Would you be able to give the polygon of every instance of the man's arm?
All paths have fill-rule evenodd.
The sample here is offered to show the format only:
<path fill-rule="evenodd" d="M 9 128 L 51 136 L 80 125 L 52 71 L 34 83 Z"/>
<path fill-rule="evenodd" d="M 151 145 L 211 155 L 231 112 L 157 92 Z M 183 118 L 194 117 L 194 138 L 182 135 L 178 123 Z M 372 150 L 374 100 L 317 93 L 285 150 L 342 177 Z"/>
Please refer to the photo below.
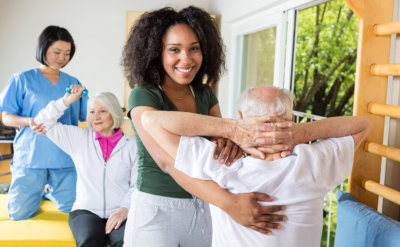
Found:
<path fill-rule="evenodd" d="M 298 124 L 294 124 L 292 129 L 293 133 L 293 140 L 294 144 L 300 144 L 319 139 L 323 139 L 340 137 L 352 135 L 355 143 L 355 149 L 357 149 L 363 140 L 366 136 L 369 130 L 369 122 L 366 118 L 359 116 L 345 116 L 343 117 L 335 117 L 327 118 L 322 120 L 311 122 Z"/>
<path fill-rule="evenodd" d="M 352 135 L 355 142 L 355 148 L 357 148 L 368 133 L 369 127 L 369 122 L 366 118 L 359 116 L 332 117 L 317 121 L 297 124 L 293 123 L 291 128 L 291 132 L 279 132 L 281 127 L 288 128 L 287 123 L 274 122 L 276 118 L 269 116 L 264 116 L 241 120 L 217 118 L 192 113 L 180 112 L 160 112 L 146 112 L 142 120 L 145 126 L 150 128 L 152 136 L 161 136 L 163 138 L 157 138 L 158 143 L 164 147 L 166 152 L 173 158 L 175 158 L 180 136 L 218 136 L 232 139 L 240 145 L 245 145 L 244 151 L 255 151 L 251 154 L 259 155 L 255 149 L 256 146 L 271 145 L 271 141 L 275 143 L 282 143 L 282 140 L 287 140 L 287 134 L 292 135 L 292 144 L 300 144 L 319 139 L 323 139 L 347 136 Z"/>
<path fill-rule="evenodd" d="M 271 234 L 270 229 L 275 229 L 280 228 L 280 223 L 275 223 L 285 220 L 286 216 L 274 214 L 275 212 L 283 210 L 284 206 L 261 206 L 257 201 L 273 201 L 273 197 L 260 193 L 255 192 L 251 193 L 232 194 L 218 186 L 215 182 L 196 179 L 190 177 L 174 168 L 174 159 L 175 155 L 172 156 L 161 147 L 161 141 L 163 134 L 160 128 L 153 130 L 153 123 L 148 124 L 145 120 L 143 125 L 141 120 L 143 115 L 151 114 L 157 112 L 164 114 L 171 113 L 164 111 L 158 111 L 151 107 L 140 106 L 132 109 L 131 114 L 133 123 L 137 132 L 146 148 L 159 166 L 163 171 L 167 171 L 174 179 L 177 183 L 190 193 L 220 208 L 230 215 L 235 221 L 242 225 L 265 234 Z M 171 138 L 171 143 L 179 144 L 179 137 L 174 140 Z M 195 121 L 191 118 L 183 120 L 188 123 Z M 210 117 L 214 119 L 220 119 L 214 117 Z M 160 136 L 155 134 L 159 132 Z M 173 112 L 176 113 L 186 113 L 180 112 Z M 180 126 L 184 127 L 184 123 Z"/>

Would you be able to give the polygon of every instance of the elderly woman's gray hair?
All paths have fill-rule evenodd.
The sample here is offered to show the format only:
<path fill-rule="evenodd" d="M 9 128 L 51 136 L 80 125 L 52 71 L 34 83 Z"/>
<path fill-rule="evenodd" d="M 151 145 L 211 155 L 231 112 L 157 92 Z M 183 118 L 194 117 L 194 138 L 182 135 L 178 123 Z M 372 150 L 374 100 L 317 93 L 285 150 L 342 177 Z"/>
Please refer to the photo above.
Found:
<path fill-rule="evenodd" d="M 87 106 L 87 114 L 89 114 L 89 108 L 93 100 L 97 100 L 98 101 L 108 110 L 111 115 L 113 120 L 113 124 L 112 128 L 114 129 L 118 128 L 122 125 L 123 121 L 123 112 L 121 107 L 117 98 L 113 93 L 107 92 L 101 92 L 99 93 L 98 93 L 94 96 L 89 99 Z M 93 128 L 90 122 L 91 121 L 87 121 L 87 124 L 89 128 Z M 86 119 L 89 119 L 88 115 Z"/>
<path fill-rule="evenodd" d="M 239 100 L 239 110 L 242 114 L 244 118 L 260 116 L 268 114 L 282 114 L 283 119 L 290 121 L 292 120 L 293 112 L 293 106 L 295 102 L 295 98 L 293 94 L 288 90 L 266 85 L 267 86 L 253 87 L 248 89 L 243 92 L 242 93 Z"/>

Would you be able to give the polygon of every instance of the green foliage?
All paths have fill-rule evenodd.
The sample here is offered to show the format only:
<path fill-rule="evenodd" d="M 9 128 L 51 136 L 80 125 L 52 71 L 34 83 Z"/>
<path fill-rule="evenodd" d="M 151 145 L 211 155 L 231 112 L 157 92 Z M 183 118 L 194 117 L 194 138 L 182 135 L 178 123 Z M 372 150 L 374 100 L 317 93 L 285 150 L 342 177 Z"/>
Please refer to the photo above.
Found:
<path fill-rule="evenodd" d="M 296 52 L 295 73 L 295 85 L 294 87 L 297 100 L 296 110 L 323 116 L 352 115 L 356 55 L 357 51 L 358 31 L 358 20 L 349 7 L 345 4 L 343 0 L 335 0 L 302 10 L 298 12 Z"/>
<path fill-rule="evenodd" d="M 330 195 L 328 194 L 326 197 L 328 199 L 326 205 L 325 203 L 324 208 L 325 212 L 327 212 L 331 211 L 330 228 L 329 242 L 329 246 L 328 245 L 327 236 L 329 221 L 328 215 L 324 216 L 323 229 L 321 240 L 321 247 L 326 247 L 334 246 L 334 241 L 336 232 L 337 214 L 337 205 L 336 190 L 340 188 L 340 186 L 339 186 L 335 189 L 334 189 Z M 343 191 L 347 191 L 348 181 L 349 180 L 347 180 L 343 182 Z M 331 208 L 329 209 L 329 196 L 332 196 L 331 197 L 332 201 Z"/>

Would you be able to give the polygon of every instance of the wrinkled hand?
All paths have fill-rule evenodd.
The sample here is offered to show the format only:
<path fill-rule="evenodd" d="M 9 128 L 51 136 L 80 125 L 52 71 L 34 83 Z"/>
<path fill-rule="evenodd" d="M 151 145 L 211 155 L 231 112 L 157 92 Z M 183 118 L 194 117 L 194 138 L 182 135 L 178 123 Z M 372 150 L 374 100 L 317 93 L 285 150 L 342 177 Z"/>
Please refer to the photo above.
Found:
<path fill-rule="evenodd" d="M 38 125 L 38 124 L 35 123 L 33 118 L 30 118 L 29 121 L 29 125 L 32 131 L 37 132 L 35 133 L 41 134 L 45 136 L 46 136 L 46 132 L 45 127 L 42 123 Z"/>
<path fill-rule="evenodd" d="M 283 120 L 277 115 L 264 115 L 262 116 L 243 119 L 239 120 L 231 139 L 236 143 L 247 153 L 257 156 L 263 160 L 265 157 L 265 153 L 277 153 L 285 151 L 284 156 L 289 149 L 289 156 L 292 145 L 292 131 L 291 133 L 292 122 Z"/>
<path fill-rule="evenodd" d="M 253 193 L 232 194 L 232 198 L 231 201 L 226 209 L 224 209 L 230 216 L 234 220 L 238 223 L 244 226 L 252 229 L 264 234 L 272 234 L 272 231 L 269 229 L 281 229 L 281 224 L 277 222 L 288 220 L 285 215 L 272 214 L 285 209 L 285 206 L 280 205 L 268 206 L 262 206 L 256 201 L 262 201 L 269 202 L 274 200 L 274 198 L 262 193 L 252 192 Z"/>
<path fill-rule="evenodd" d="M 85 89 L 85 87 L 78 85 L 70 85 L 71 92 L 64 95 L 63 100 L 64 104 L 68 107 L 73 103 L 82 97 L 82 93 Z"/>
<path fill-rule="evenodd" d="M 211 140 L 217 145 L 215 149 L 213 157 L 216 161 L 219 157 L 219 163 L 221 164 L 225 164 L 228 166 L 233 162 L 234 162 L 240 158 L 243 154 L 243 150 L 233 142 L 231 140 L 223 138 L 218 138 L 214 140 Z"/>
<path fill-rule="evenodd" d="M 295 145 L 293 142 L 293 138 L 294 134 L 291 128 L 289 129 L 286 127 L 282 128 L 282 123 L 270 123 L 270 127 L 263 126 L 259 126 L 256 128 L 258 132 L 256 136 L 257 149 L 264 153 L 271 154 L 275 154 L 280 153 L 279 158 L 284 158 L 291 155 L 293 149 Z M 274 139 L 276 138 L 268 135 L 281 134 L 277 133 L 280 131 L 286 132 L 289 136 L 283 139 Z M 279 143 L 280 140 L 284 142 L 280 144 L 273 144 L 275 143 Z M 291 122 L 290 125 L 293 126 Z M 285 124 L 290 122 L 286 122 Z M 277 157 L 279 156 L 274 156 Z"/>
<path fill-rule="evenodd" d="M 108 218 L 105 229 L 106 234 L 109 234 L 112 230 L 117 229 L 121 226 L 122 223 L 126 220 L 128 213 L 128 209 L 124 207 L 122 207 L 118 209 L 118 210 L 111 214 L 112 215 Z"/>

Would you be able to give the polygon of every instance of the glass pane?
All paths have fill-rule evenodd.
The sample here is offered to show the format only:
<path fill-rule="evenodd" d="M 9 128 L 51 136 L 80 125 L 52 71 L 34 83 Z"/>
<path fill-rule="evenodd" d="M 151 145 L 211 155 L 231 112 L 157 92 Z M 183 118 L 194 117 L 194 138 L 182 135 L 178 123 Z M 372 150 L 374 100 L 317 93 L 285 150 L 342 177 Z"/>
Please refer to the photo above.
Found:
<path fill-rule="evenodd" d="M 244 58 L 243 69 L 242 86 L 241 90 L 254 86 L 267 85 L 273 85 L 274 71 L 275 49 L 276 31 L 276 27 L 272 27 L 267 29 L 257 32 L 249 34 L 244 36 Z"/>
<path fill-rule="evenodd" d="M 297 102 L 295 110 L 321 116 L 325 116 L 352 115 L 352 111 L 358 38 L 358 20 L 355 15 L 343 0 L 334 0 L 302 10 L 297 12 L 297 32 L 295 66 L 294 86 Z"/>

